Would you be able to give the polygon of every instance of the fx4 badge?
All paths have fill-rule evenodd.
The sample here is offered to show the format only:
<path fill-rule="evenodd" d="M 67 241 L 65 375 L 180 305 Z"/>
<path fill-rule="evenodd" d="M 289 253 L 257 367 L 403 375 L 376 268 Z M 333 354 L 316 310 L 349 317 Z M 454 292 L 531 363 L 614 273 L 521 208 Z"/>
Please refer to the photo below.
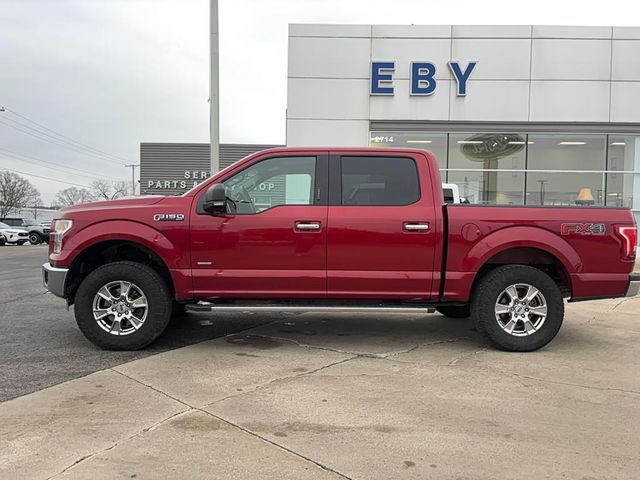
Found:
<path fill-rule="evenodd" d="M 182 214 L 154 214 L 153 219 L 155 221 L 184 221 L 186 215 Z"/>
<path fill-rule="evenodd" d="M 605 235 L 605 225 L 600 223 L 563 223 L 561 226 L 561 234 L 564 235 L 578 234 L 579 235 Z"/>

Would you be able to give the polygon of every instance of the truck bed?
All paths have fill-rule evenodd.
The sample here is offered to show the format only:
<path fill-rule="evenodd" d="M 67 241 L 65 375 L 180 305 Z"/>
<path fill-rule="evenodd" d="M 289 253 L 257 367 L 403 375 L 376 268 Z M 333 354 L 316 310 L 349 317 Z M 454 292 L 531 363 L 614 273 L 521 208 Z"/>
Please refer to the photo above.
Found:
<path fill-rule="evenodd" d="M 468 291 L 476 267 L 490 261 L 495 254 L 494 245 L 500 245 L 500 251 L 513 248 L 513 254 L 522 256 L 517 260 L 532 264 L 546 262 L 549 253 L 560 261 L 559 269 L 573 291 L 572 300 L 579 300 L 622 295 L 628 286 L 629 274 L 634 268 L 634 260 L 623 259 L 623 242 L 615 232 L 615 226 L 619 224 L 633 224 L 633 217 L 629 209 L 606 207 L 485 206 L 481 205 L 445 205 L 444 210 L 445 227 L 448 239 L 442 270 L 446 273 L 443 292 L 444 297 L 455 298 L 462 291 Z"/>

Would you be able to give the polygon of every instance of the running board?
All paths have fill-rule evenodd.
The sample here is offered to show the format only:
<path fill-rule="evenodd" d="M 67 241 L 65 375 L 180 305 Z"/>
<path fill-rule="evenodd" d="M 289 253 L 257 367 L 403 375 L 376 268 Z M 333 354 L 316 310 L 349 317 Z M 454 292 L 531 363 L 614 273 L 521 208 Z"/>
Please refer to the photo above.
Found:
<path fill-rule="evenodd" d="M 315 305 L 311 304 L 303 305 L 261 304 L 227 304 L 201 303 L 195 304 L 186 304 L 186 310 L 193 312 L 225 312 L 229 313 L 250 312 L 316 312 L 369 313 L 393 313 L 416 314 L 435 313 L 435 308 L 431 306 L 383 305 Z"/>

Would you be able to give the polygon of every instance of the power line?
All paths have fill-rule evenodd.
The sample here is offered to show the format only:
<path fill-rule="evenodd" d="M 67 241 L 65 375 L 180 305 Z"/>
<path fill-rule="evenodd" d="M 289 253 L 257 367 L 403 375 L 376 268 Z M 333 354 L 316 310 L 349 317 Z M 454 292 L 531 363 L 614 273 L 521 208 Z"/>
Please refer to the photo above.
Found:
<path fill-rule="evenodd" d="M 119 181 L 123 179 L 114 177 L 101 175 L 84 170 L 66 166 L 33 157 L 8 150 L 9 149 L 0 148 L 0 155 L 7 155 L 16 159 L 17 160 L 27 162 L 41 167 L 59 171 L 62 173 L 68 173 L 59 169 L 70 170 L 69 174 L 81 176 L 93 179 L 103 177 Z M 57 168 L 48 167 L 44 165 L 40 165 L 34 162 L 40 162 L 51 165 Z M 80 173 L 74 173 L 76 172 L 82 172 Z"/>
<path fill-rule="evenodd" d="M 19 171 L 13 169 L 5 168 L 3 166 L 2 170 L 5 170 L 14 173 L 30 176 L 38 178 L 52 181 L 81 187 L 86 188 L 91 188 L 90 186 L 84 185 L 53 178 L 49 177 L 42 176 L 30 173 Z"/>
<path fill-rule="evenodd" d="M 13 125 L 3 120 L 9 120 L 9 119 L 0 120 L 0 124 L 3 124 L 20 132 L 26 134 L 55 145 L 72 150 L 80 154 L 92 156 L 102 161 L 119 162 L 119 161 L 111 158 L 105 157 L 87 150 L 84 150 L 71 144 L 70 143 L 47 134 L 35 129 L 15 120 L 11 120 L 13 122 L 32 130 L 32 132 L 27 131 Z M 51 139 L 42 137 L 41 135 L 52 138 Z"/>
<path fill-rule="evenodd" d="M 3 105 L 3 110 L 11 113 L 37 126 L 58 136 L 68 140 L 73 143 L 81 146 L 98 153 L 112 158 L 121 161 L 130 161 L 122 157 L 108 153 L 90 146 L 84 143 L 80 142 L 47 127 Z"/>

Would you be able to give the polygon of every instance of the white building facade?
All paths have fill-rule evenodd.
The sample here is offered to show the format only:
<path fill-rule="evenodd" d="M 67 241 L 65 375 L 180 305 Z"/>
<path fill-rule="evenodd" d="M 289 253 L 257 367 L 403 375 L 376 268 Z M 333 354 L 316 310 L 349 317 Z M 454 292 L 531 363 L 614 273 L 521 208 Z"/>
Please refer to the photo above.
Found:
<path fill-rule="evenodd" d="M 444 182 L 459 184 L 461 194 L 470 202 L 489 204 L 566 205 L 585 204 L 632 207 L 640 221 L 640 27 L 472 26 L 292 25 L 289 30 L 287 146 L 376 146 L 425 148 L 433 151 L 439 160 Z"/>

